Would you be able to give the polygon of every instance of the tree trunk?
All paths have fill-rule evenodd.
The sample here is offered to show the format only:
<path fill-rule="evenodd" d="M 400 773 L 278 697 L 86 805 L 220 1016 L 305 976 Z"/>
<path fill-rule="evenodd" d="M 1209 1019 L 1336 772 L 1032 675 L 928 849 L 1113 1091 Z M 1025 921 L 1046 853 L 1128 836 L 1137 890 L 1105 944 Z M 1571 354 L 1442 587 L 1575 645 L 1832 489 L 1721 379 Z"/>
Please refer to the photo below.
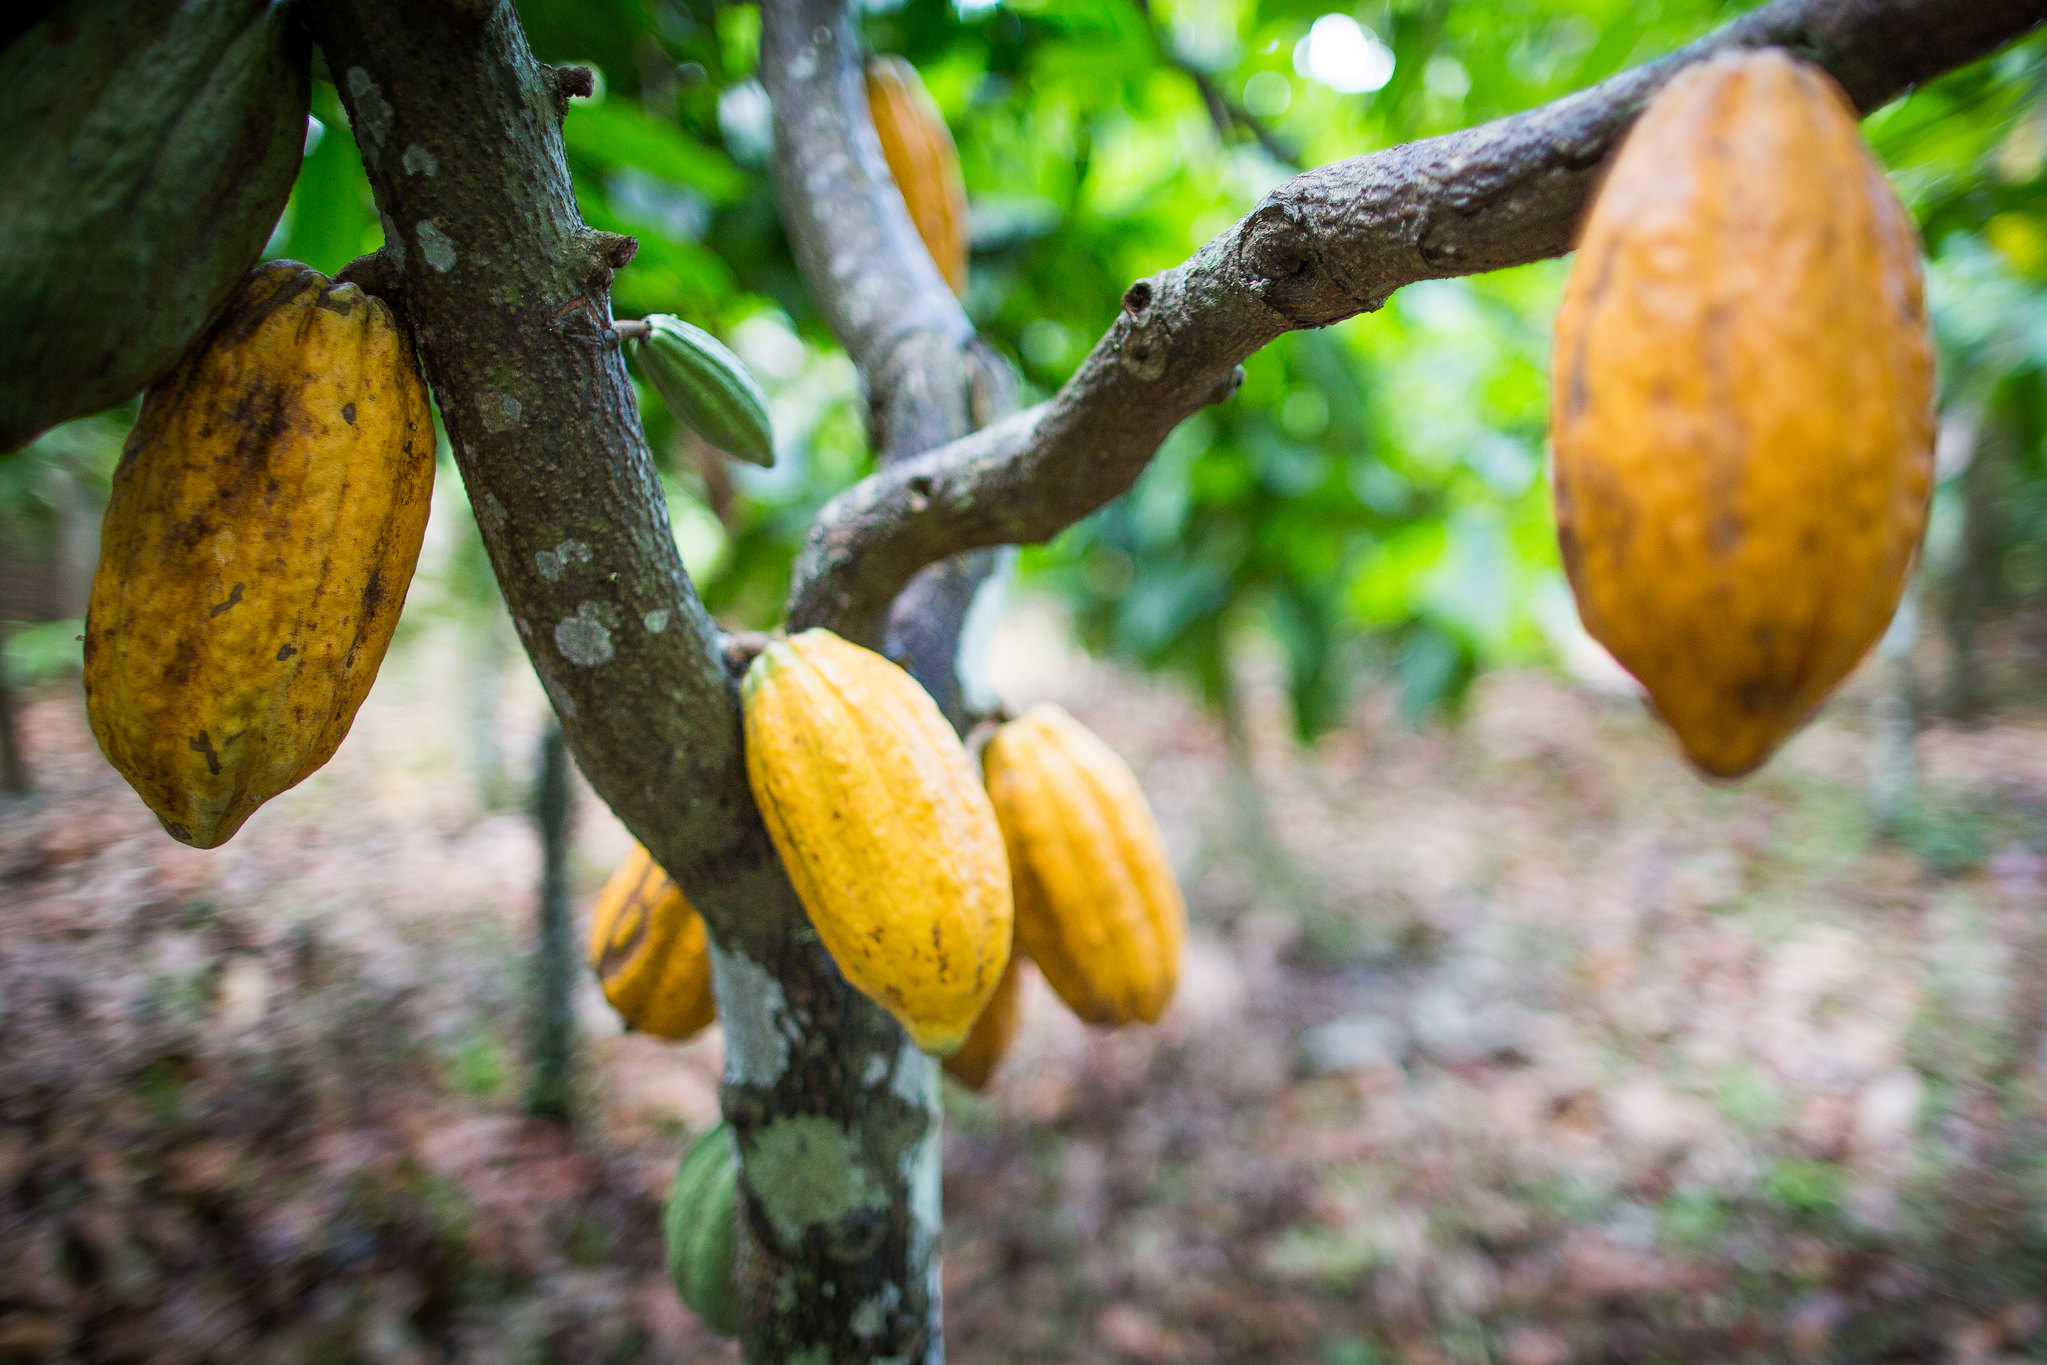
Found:
<path fill-rule="evenodd" d="M 573 1002 L 577 956 L 573 947 L 567 881 L 572 796 L 567 746 L 560 724 L 549 724 L 542 737 L 536 774 L 533 807 L 543 849 L 534 975 L 531 1064 L 527 1108 L 535 1116 L 569 1122 L 573 1060 Z"/>
<path fill-rule="evenodd" d="M 2008 442 L 2008 415 L 1992 408 L 1977 433 L 1968 463 L 1960 475 L 1963 517 L 1958 554 L 1950 575 L 1943 623 L 1951 645 L 1945 707 L 1955 720 L 1974 721 L 1985 707 L 1985 689 L 1980 641 L 1981 627 L 1998 589 L 1997 491 L 2001 453 Z"/>
<path fill-rule="evenodd" d="M 1878 659 L 1883 687 L 1872 708 L 1871 737 L 1870 799 L 1873 818 L 1879 832 L 1891 837 L 1899 833 L 1918 803 L 1915 745 L 1917 726 L 1915 679 L 1911 659 L 1918 636 L 1920 577 L 1915 572 L 1893 620 L 1878 648 Z"/>
<path fill-rule="evenodd" d="M 7 681 L 4 662 L 0 660 L 0 793 L 25 794 L 31 789 L 25 762 L 20 751 L 16 698 Z M 0 643 L 4 643 L 4 635 L 0 635 Z"/>
<path fill-rule="evenodd" d="M 587 779 L 706 916 L 728 1053 L 722 1103 L 741 1152 L 737 1280 L 746 1307 L 742 1341 L 749 1361 L 941 1360 L 938 1304 L 939 1166 L 938 1070 L 884 1011 L 848 986 L 816 938 L 768 840 L 744 777 L 737 698 L 737 668 L 678 557 L 609 316 L 608 281 L 632 257 L 633 241 L 585 228 L 575 210 L 558 121 L 587 76 L 534 61 L 511 5 L 472 0 L 425 6 L 402 0 L 320 0 L 305 11 L 347 108 L 391 241 L 348 273 L 391 301 L 414 332 L 507 607 Z M 931 440 L 964 429 L 967 384 L 953 384 L 958 421 L 941 420 Z M 951 658 L 910 662 L 929 680 L 957 675 Z M 961 314 L 954 352 L 972 335 Z M 959 598 L 957 575 L 939 597 Z"/>

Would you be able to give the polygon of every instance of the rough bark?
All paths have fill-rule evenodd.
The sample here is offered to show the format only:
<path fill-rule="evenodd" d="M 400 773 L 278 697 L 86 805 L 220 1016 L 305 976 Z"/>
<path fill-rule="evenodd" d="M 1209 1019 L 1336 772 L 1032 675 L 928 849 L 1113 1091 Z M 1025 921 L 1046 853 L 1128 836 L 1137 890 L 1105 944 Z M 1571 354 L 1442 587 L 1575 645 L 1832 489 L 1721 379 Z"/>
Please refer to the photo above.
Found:
<path fill-rule="evenodd" d="M 1185 416 L 1232 393 L 1238 363 L 1287 330 L 1325 326 L 1378 307 L 1403 284 L 1501 269 L 1565 253 L 1604 163 L 1648 98 L 1681 67 L 1729 49 L 1783 44 L 1828 68 L 1865 112 L 1923 81 L 1988 52 L 2047 18 L 2047 0 L 1777 0 L 1679 51 L 1546 106 L 1475 128 L 1310 170 L 1273 190 L 1249 216 L 1208 243 L 1189 262 L 1130 286 L 1122 312 L 1055 398 L 1008 422 L 882 471 L 829 504 L 813 527 L 792 586 L 792 617 L 834 614 L 862 620 L 927 563 L 969 548 L 1045 540 L 1130 488 L 1164 438 Z"/>
<path fill-rule="evenodd" d="M 744 777 L 734 668 L 679 559 L 608 315 L 610 273 L 630 260 L 632 241 L 588 230 L 577 216 L 559 138 L 564 96 L 588 81 L 534 61 L 510 4 L 419 6 L 395 0 L 321 0 L 308 14 L 350 114 L 387 230 L 387 248 L 351 273 L 392 300 L 414 331 L 505 600 L 586 778 L 703 911 L 715 937 L 714 963 L 729 1056 L 723 1104 L 742 1151 L 739 1287 L 749 1307 L 744 1343 L 750 1360 L 939 1359 L 935 1243 L 938 1221 L 937 1071 L 885 1013 L 847 986 L 809 927 L 762 828 Z M 883 416 L 885 429 L 910 431 L 925 417 L 924 366 L 902 351 L 902 421 Z M 964 431 L 964 396 L 936 426 L 934 441 Z M 956 350 L 970 339 L 962 314 L 934 334 Z"/>
<path fill-rule="evenodd" d="M 542 843 L 542 870 L 535 958 L 531 1071 L 527 1099 L 529 1113 L 567 1123 L 571 1116 L 571 1077 L 573 1061 L 573 991 L 577 957 L 573 950 L 567 876 L 572 797 L 566 741 L 558 723 L 546 728 L 539 749 L 532 811 Z"/>

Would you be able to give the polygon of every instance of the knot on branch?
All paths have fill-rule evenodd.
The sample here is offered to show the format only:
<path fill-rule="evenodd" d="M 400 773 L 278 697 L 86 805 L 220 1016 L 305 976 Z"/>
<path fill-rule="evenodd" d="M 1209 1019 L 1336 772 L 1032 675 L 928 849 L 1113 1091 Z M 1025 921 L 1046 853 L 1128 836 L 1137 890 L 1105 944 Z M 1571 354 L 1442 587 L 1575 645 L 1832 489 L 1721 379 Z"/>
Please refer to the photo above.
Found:
<path fill-rule="evenodd" d="M 1296 327 L 1322 325 L 1335 319 L 1317 298 L 1324 284 L 1321 253 L 1314 231 L 1299 210 L 1286 202 L 1270 199 L 1242 223 L 1236 248 L 1236 267 L 1248 291 Z"/>
<path fill-rule="evenodd" d="M 609 272 L 624 268 L 636 255 L 638 244 L 634 236 L 584 228 L 578 230 L 577 237 L 593 268 L 604 271 L 604 283 L 608 285 L 610 278 Z"/>
<path fill-rule="evenodd" d="M 564 65 L 547 68 L 547 77 L 556 107 L 557 116 L 565 116 L 570 98 L 587 98 L 595 93 L 595 73 L 588 67 L 577 65 Z"/>
<path fill-rule="evenodd" d="M 335 283 L 355 283 L 367 294 L 392 302 L 399 300 L 404 292 L 404 270 L 402 257 L 387 244 L 375 251 L 358 257 L 341 270 L 335 277 Z"/>

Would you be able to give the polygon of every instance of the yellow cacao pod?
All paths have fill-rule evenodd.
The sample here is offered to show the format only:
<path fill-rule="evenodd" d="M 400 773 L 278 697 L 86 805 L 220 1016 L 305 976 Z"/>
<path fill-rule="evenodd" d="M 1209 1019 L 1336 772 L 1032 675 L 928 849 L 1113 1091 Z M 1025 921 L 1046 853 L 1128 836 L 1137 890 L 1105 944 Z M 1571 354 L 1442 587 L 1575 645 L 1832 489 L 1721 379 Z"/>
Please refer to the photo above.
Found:
<path fill-rule="evenodd" d="M 982 1011 L 961 1047 L 942 1062 L 945 1071 L 973 1090 L 979 1091 L 985 1088 L 1009 1051 L 1021 1026 L 1023 1014 L 1023 976 L 1028 969 L 1024 954 L 1013 950 L 994 995 Z"/>
<path fill-rule="evenodd" d="M 383 302 L 293 262 L 280 261 L 253 271 L 214 330 L 147 394 L 114 477 L 86 624 L 84 678 L 91 727 L 104 752 L 176 839 L 207 849 L 228 839 L 258 806 L 324 765 L 344 737 L 383 660 L 417 560 L 429 509 L 435 445 L 427 395 L 408 340 Z"/>
<path fill-rule="evenodd" d="M 769 646 L 752 663 L 743 686 L 747 771 L 762 817 L 817 934 L 849 982 L 894 1015 L 921 1049 L 941 1056 L 956 1050 L 996 989 L 1010 953 L 1013 914 L 1009 870 L 997 821 L 965 750 L 931 698 L 908 674 L 881 656 L 817 628 Z"/>
<path fill-rule="evenodd" d="M 1058 706 L 1046 702 L 999 728 L 982 753 L 987 784 L 1007 846 L 1014 885 L 1017 942 L 1068 1006 L 1089 1023 L 1113 1025 L 1157 1020 L 1177 985 L 1185 925 L 1184 901 L 1149 807 L 1130 768 L 1100 740 Z"/>
<path fill-rule="evenodd" d="M 866 87 L 870 112 L 887 164 L 919 233 L 943 277 L 956 295 L 964 294 L 968 264 L 968 207 L 956 147 L 942 115 L 926 90 L 914 66 L 897 56 L 874 56 L 866 65 Z"/>
<path fill-rule="evenodd" d="M 1927 517 L 1932 471 L 1933 368 L 1915 230 L 1859 135 L 1853 106 L 1826 73 L 1777 49 L 1720 56 L 1679 73 L 1651 102 L 1624 143 L 1585 222 L 1556 327 L 1552 411 L 1556 510 L 1562 555 L 1587 630 L 1643 683 L 1694 764 L 1726 778 L 1753 771 L 1808 716 L 1884 632 L 1899 599 Z"/>
<path fill-rule="evenodd" d="M 609 1003 L 634 1029 L 660 1037 L 682 1039 L 697 1033 L 716 1017 L 706 924 L 675 883 L 643 847 L 637 846 L 607 882 L 594 911 L 588 954 Z"/>

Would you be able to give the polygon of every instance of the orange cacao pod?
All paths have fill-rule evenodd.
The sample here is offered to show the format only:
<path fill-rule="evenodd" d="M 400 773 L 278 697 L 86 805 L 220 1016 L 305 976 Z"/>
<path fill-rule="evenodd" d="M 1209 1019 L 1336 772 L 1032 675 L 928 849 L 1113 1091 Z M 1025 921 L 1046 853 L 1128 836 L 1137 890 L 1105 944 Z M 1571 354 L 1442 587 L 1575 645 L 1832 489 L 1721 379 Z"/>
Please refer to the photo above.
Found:
<path fill-rule="evenodd" d="M 942 115 L 926 90 L 914 66 L 897 56 L 874 56 L 866 65 L 866 87 L 870 112 L 889 170 L 903 197 L 912 220 L 943 277 L 956 295 L 964 294 L 968 261 L 968 208 L 956 147 Z"/>
<path fill-rule="evenodd" d="M 675 883 L 638 844 L 605 885 L 593 915 L 588 954 L 610 1004 L 634 1029 L 665 1038 L 688 1038 L 709 1024 L 716 1016 L 706 924 Z"/>
<path fill-rule="evenodd" d="M 973 1090 L 983 1090 L 1007 1054 L 1020 1028 L 1023 1015 L 1023 977 L 1027 967 L 1025 956 L 1013 948 L 1009 962 L 993 995 L 975 1022 L 964 1044 L 942 1062 L 945 1071 Z"/>
<path fill-rule="evenodd" d="M 1650 102 L 1618 154 L 1585 222 L 1556 327 L 1552 411 L 1556 511 L 1562 555 L 1587 630 L 1642 682 L 1693 762 L 1708 774 L 1731 778 L 1753 770 L 1814 710 L 1883 633 L 1901 595 L 1926 520 L 1932 477 L 1932 360 L 1915 230 L 1859 135 L 1854 109 L 1826 72 L 1777 49 L 1722 55 L 1681 72 Z"/>
<path fill-rule="evenodd" d="M 1017 940 L 1055 990 L 1080 1018 L 1097 1025 L 1156 1021 L 1170 999 L 1177 982 L 1185 922 L 1184 901 L 1148 805 L 1130 768 L 1099 739 L 1055 704 L 1041 704 L 998 730 L 982 753 L 987 784 L 1007 846 L 1015 891 Z"/>
<path fill-rule="evenodd" d="M 177 839 L 204 849 L 225 842 L 261 803 L 290 788 L 327 762 L 346 734 L 390 643 L 421 546 L 431 497 L 435 444 L 427 394 L 408 338 L 383 302 L 294 262 L 274 260 L 251 273 L 214 329 L 147 393 L 113 481 L 86 623 L 84 681 L 91 727 L 105 754 Z"/>

